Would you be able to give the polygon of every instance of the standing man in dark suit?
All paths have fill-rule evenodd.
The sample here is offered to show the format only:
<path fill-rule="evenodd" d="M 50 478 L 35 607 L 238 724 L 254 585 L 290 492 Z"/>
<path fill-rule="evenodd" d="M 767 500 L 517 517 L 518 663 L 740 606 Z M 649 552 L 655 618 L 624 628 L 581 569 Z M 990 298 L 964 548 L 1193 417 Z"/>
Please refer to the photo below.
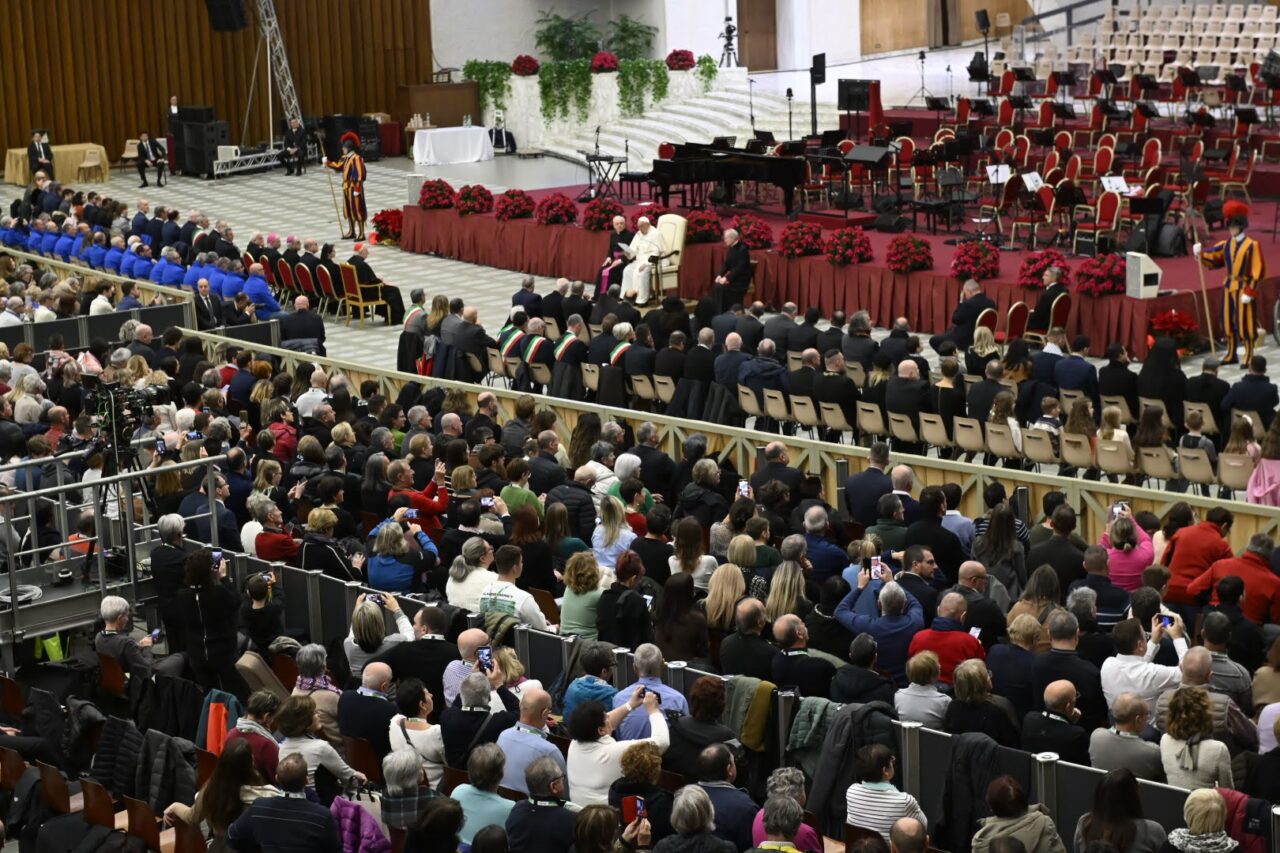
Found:
<path fill-rule="evenodd" d="M 1044 271 L 1042 279 L 1046 289 L 1038 300 L 1035 308 L 1029 318 L 1027 328 L 1034 331 L 1043 331 L 1048 329 L 1051 318 L 1051 312 L 1052 306 L 1057 297 L 1067 293 L 1067 287 L 1061 282 L 1062 270 L 1058 267 L 1050 267 Z"/>
<path fill-rule="evenodd" d="M 50 180 L 55 179 L 52 149 L 38 130 L 32 133 L 32 140 L 27 149 L 30 177 L 33 181 L 37 172 L 43 172 Z"/>
<path fill-rule="evenodd" d="M 520 289 L 512 296 L 511 305 L 523 308 L 528 317 L 543 318 L 543 298 L 534 291 L 535 281 L 533 276 L 525 275 L 521 282 Z"/>
<path fill-rule="evenodd" d="M 716 295 L 716 305 L 722 312 L 730 305 L 743 302 L 751 280 L 751 271 L 750 254 L 746 245 L 741 242 L 738 232 L 733 229 L 726 229 L 723 236 L 727 251 L 720 271 L 714 280 L 713 291 Z"/>
<path fill-rule="evenodd" d="M 141 180 L 140 187 L 148 187 L 146 173 L 148 168 L 155 168 L 157 186 L 164 186 L 164 177 L 167 164 L 167 153 L 160 143 L 150 138 L 148 132 L 142 131 L 137 146 L 137 168 Z"/>
<path fill-rule="evenodd" d="M 880 497 L 893 491 L 892 482 L 886 470 L 889 464 L 889 446 L 885 441 L 875 441 L 869 449 L 868 468 L 847 478 L 844 492 L 846 509 L 851 519 L 868 527 L 874 525 L 878 519 L 877 506 Z"/>
<path fill-rule="evenodd" d="M 930 345 L 936 352 L 943 341 L 953 341 L 958 349 L 965 350 L 972 344 L 978 318 L 984 311 L 997 309 L 995 303 L 982 290 L 981 284 L 972 278 L 963 284 L 960 300 L 951 318 L 951 327 L 945 334 L 933 336 L 930 340 Z"/>
<path fill-rule="evenodd" d="M 1065 327 L 1052 327 L 1048 333 L 1044 348 L 1032 357 L 1032 379 L 1049 386 L 1056 388 L 1056 364 L 1066 356 L 1067 341 Z"/>
<path fill-rule="evenodd" d="M 1023 750 L 1034 753 L 1053 752 L 1059 755 L 1060 759 L 1084 766 L 1090 766 L 1089 749 L 1090 735 L 1078 722 L 1082 715 L 1076 705 L 1077 687 L 1069 680 L 1061 679 L 1052 682 L 1045 687 L 1042 696 L 1044 711 L 1031 711 L 1024 717 L 1021 744 Z"/>
<path fill-rule="evenodd" d="M 224 306 L 220 295 L 215 295 L 211 293 L 208 279 L 201 277 L 197 283 L 197 294 L 195 302 L 198 329 L 204 331 L 224 325 Z"/>
<path fill-rule="evenodd" d="M 307 152 L 306 131 L 298 118 L 291 118 L 283 139 L 283 147 L 279 156 L 280 161 L 286 166 L 287 175 L 302 174 Z"/>
<path fill-rule="evenodd" d="M 764 334 L 764 325 L 760 319 L 764 312 L 764 304 L 756 300 L 742 316 L 738 317 L 734 330 L 739 334 L 742 340 L 742 351 L 753 354 L 757 351 L 758 345 Z"/>
<path fill-rule="evenodd" d="M 563 330 L 565 326 L 565 320 L 567 316 L 564 309 L 566 296 L 569 288 L 569 279 L 561 278 L 556 281 L 552 292 L 541 298 L 541 317 L 545 320 L 555 320 L 557 329 Z"/>
<path fill-rule="evenodd" d="M 674 478 L 676 470 L 676 464 L 668 455 L 659 448 L 659 431 L 654 423 L 645 421 L 636 430 L 636 445 L 626 452 L 637 456 L 641 459 L 640 478 L 651 493 L 662 495 L 667 493 Z"/>

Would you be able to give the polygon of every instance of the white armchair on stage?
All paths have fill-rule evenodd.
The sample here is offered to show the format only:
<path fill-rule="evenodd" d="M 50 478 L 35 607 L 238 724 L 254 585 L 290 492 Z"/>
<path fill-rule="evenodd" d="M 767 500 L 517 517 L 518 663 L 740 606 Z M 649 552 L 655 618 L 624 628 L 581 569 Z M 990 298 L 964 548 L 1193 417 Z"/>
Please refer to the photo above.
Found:
<path fill-rule="evenodd" d="M 623 269 L 622 293 L 634 290 L 636 294 L 636 303 L 643 306 L 656 296 L 660 300 L 668 287 L 677 285 L 681 257 L 684 246 L 687 222 L 684 217 L 674 214 L 663 214 L 647 234 L 637 233 L 631 244 L 637 259 Z M 669 277 L 672 285 L 666 284 Z"/>

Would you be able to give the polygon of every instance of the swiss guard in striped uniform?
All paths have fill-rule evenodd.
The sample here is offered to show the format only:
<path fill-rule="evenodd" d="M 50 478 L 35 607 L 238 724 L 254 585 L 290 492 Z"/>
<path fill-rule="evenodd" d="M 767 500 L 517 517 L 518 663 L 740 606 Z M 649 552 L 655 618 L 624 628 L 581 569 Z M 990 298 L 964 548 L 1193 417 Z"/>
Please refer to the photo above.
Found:
<path fill-rule="evenodd" d="M 344 239 L 364 240 L 367 209 L 364 192 L 364 185 L 366 178 L 366 167 L 363 158 L 358 152 L 359 138 L 354 132 L 348 132 L 341 137 L 342 157 L 337 161 L 324 160 L 323 165 L 342 174 L 343 208 L 343 216 L 348 225 L 348 233 L 342 235 Z"/>
<path fill-rule="evenodd" d="M 1224 204 L 1223 215 L 1227 221 L 1230 238 L 1202 251 L 1199 243 L 1193 247 L 1202 264 L 1212 269 L 1225 268 L 1227 274 L 1224 284 L 1222 316 L 1227 351 L 1221 364 L 1238 364 L 1237 347 L 1242 342 L 1245 348 L 1243 363 L 1247 365 L 1252 359 L 1257 328 L 1257 287 L 1266 277 L 1265 262 L 1259 243 L 1247 235 L 1249 207 L 1235 200 Z"/>

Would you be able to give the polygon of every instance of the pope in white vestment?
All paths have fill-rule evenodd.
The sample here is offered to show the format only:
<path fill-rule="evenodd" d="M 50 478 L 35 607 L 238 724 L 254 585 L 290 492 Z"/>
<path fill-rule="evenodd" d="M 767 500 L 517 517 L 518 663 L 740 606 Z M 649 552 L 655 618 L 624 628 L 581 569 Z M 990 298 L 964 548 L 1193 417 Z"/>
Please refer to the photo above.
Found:
<path fill-rule="evenodd" d="M 629 291 L 636 292 L 636 304 L 641 305 L 645 304 L 651 299 L 652 280 L 656 265 L 650 262 L 650 257 L 665 254 L 665 245 L 657 228 L 653 227 L 646 217 L 639 217 L 637 224 L 637 231 L 630 244 L 631 252 L 635 260 L 623 269 L 622 292 L 624 296 Z"/>

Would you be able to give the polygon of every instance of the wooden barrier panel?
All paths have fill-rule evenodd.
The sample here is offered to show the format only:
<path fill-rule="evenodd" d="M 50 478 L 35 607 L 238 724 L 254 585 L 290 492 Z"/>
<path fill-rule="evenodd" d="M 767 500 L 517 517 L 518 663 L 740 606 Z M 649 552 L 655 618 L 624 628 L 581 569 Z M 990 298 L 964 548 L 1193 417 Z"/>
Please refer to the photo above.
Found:
<path fill-rule="evenodd" d="M 1105 529 L 1110 507 L 1117 499 L 1129 502 L 1135 512 L 1149 511 L 1161 516 L 1178 500 L 1189 503 L 1201 518 L 1212 507 L 1225 506 L 1236 516 L 1231 533 L 1232 547 L 1239 552 L 1255 532 L 1275 536 L 1280 525 L 1280 514 L 1271 508 L 1128 485 L 1001 468 L 944 459 L 894 453 L 893 464 L 909 464 L 915 472 L 917 487 L 958 483 L 964 495 L 960 510 L 970 518 L 983 514 L 982 493 L 988 482 L 1003 482 L 1010 491 L 1023 484 L 1030 490 L 1032 520 L 1039 518 L 1042 497 L 1051 490 L 1062 491 L 1080 516 L 1078 531 L 1087 541 L 1096 543 Z M 680 460 L 683 441 L 696 432 L 707 437 L 708 451 L 729 461 L 737 471 L 748 474 L 755 470 L 758 451 L 770 442 L 781 441 L 787 448 L 792 465 L 823 479 L 825 500 L 834 506 L 842 506 L 845 477 L 865 469 L 869 450 L 865 447 L 775 435 L 721 424 L 667 417 L 661 414 L 601 406 L 588 402 L 541 396 L 540 402 L 557 413 L 556 428 L 566 446 L 579 417 L 588 412 L 637 427 L 648 420 L 658 427 L 660 448 L 675 460 Z M 493 392 L 502 410 L 501 421 L 514 416 L 515 401 L 523 394 L 504 388 L 432 379 L 373 366 L 268 347 L 255 347 L 255 351 L 278 358 L 284 370 L 292 371 L 303 361 L 322 365 L 327 373 L 344 375 L 353 389 L 366 380 L 374 380 L 384 396 L 393 401 L 407 382 L 417 382 L 426 387 L 460 388 L 474 401 L 480 393 Z M 204 341 L 211 360 L 219 364 L 218 347 L 241 346 L 242 342 L 210 333 L 187 331 Z"/>

